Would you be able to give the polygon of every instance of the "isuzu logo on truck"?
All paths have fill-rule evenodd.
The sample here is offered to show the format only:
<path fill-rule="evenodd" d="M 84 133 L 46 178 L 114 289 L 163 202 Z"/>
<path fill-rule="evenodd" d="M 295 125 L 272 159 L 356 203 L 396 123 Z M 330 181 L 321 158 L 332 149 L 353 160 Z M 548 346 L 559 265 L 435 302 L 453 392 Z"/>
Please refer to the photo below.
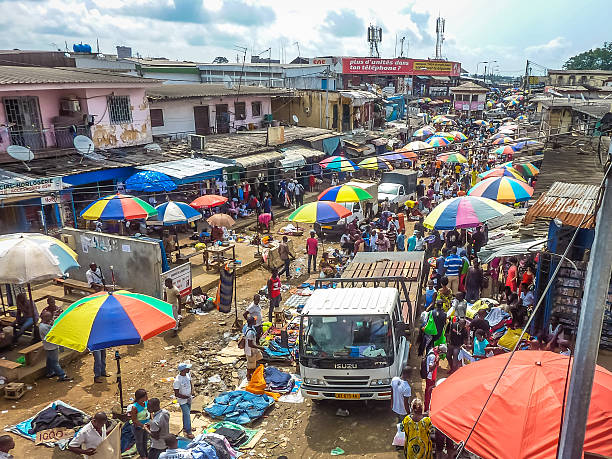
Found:
<path fill-rule="evenodd" d="M 335 366 L 336 369 L 357 369 L 358 367 L 356 363 L 336 363 Z"/>

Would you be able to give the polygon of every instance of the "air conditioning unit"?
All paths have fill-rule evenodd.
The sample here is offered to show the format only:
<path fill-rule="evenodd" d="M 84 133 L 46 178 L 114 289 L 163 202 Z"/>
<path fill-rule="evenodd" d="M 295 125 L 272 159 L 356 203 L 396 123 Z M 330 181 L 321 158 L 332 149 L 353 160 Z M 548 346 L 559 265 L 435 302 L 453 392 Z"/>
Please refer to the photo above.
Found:
<path fill-rule="evenodd" d="M 62 112 L 80 112 L 80 104 L 79 100 L 73 99 L 62 99 L 60 102 L 60 108 Z"/>
<path fill-rule="evenodd" d="M 206 143 L 205 136 L 193 134 L 189 134 L 189 143 L 191 147 L 191 149 L 196 150 L 204 150 L 206 145 Z"/>
<path fill-rule="evenodd" d="M 60 236 L 62 242 L 66 244 L 69 247 L 74 250 L 76 250 L 76 244 L 74 235 L 68 234 L 63 234 L 63 232 Z"/>

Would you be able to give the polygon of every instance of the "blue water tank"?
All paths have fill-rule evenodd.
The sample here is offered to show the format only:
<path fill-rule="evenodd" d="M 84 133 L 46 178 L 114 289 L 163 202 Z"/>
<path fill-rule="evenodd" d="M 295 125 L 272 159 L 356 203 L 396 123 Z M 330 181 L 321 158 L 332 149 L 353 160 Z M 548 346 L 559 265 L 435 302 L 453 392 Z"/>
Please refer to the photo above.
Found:
<path fill-rule="evenodd" d="M 89 44 L 85 44 L 79 43 L 81 44 L 73 44 L 73 50 L 74 52 L 85 53 L 91 53 L 92 51 L 92 49 L 90 45 Z"/>
<path fill-rule="evenodd" d="M 83 50 L 82 52 L 89 53 L 93 52 L 92 51 L 91 45 L 88 44 L 84 44 L 83 46 L 82 44 Z"/>

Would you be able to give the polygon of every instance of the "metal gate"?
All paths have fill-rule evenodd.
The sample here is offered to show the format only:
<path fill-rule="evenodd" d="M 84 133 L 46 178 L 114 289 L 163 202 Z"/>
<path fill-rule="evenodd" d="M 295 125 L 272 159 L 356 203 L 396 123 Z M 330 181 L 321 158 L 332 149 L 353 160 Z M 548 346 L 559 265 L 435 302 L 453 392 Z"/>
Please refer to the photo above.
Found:
<path fill-rule="evenodd" d="M 11 144 L 25 146 L 34 149 L 41 149 L 46 147 L 46 141 L 42 126 L 38 97 L 30 96 L 21 96 L 17 97 L 9 97 L 3 98 L 3 103 L 6 115 L 7 124 L 9 125 L 9 133 L 11 140 Z"/>

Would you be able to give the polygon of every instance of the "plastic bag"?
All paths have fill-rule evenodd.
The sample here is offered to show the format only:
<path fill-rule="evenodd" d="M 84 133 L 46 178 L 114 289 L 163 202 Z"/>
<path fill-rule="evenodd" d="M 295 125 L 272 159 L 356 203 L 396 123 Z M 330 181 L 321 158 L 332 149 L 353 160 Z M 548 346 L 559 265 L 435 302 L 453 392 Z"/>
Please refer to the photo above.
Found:
<path fill-rule="evenodd" d="M 435 323 L 433 319 L 433 316 L 430 312 L 429 317 L 427 323 L 424 329 L 424 333 L 430 335 L 434 336 L 438 334 L 437 328 Z"/>
<path fill-rule="evenodd" d="M 405 446 L 405 442 L 406 438 L 405 432 L 402 429 L 402 424 L 398 422 L 397 427 L 397 431 L 394 437 L 392 444 L 394 446 L 401 446 L 401 447 Z"/>

